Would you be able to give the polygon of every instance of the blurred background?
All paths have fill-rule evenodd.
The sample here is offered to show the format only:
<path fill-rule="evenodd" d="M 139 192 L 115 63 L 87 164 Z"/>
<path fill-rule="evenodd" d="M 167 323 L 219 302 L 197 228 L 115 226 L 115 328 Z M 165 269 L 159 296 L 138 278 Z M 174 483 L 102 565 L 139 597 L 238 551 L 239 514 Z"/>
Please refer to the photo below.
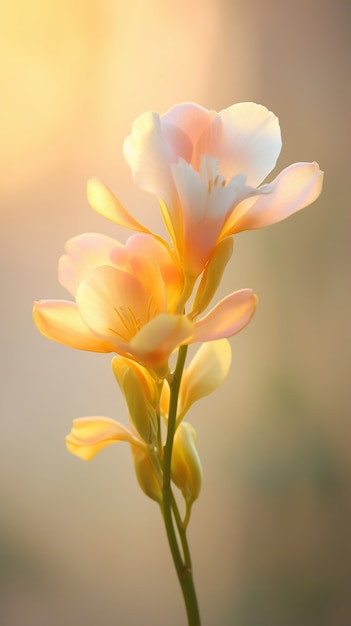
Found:
<path fill-rule="evenodd" d="M 176 0 L 4 0 L 0 1 L 1 163 L 1 311 L 0 564 L 0 622 L 2 626 L 135 626 L 178 626 L 186 622 L 184 610 L 157 506 L 138 491 L 128 445 L 111 446 L 88 465 L 67 453 L 64 442 L 74 417 L 99 414 L 126 421 L 125 407 L 110 370 L 110 356 L 77 352 L 44 339 L 31 323 L 32 300 L 67 297 L 57 280 L 57 262 L 67 239 L 82 232 L 99 231 L 123 240 L 130 235 L 92 212 L 85 198 L 86 180 L 94 174 L 108 184 L 134 215 L 156 229 L 161 226 L 156 200 L 135 188 L 122 155 L 122 144 L 136 116 L 150 108 L 162 114 L 175 103 L 192 100 L 217 111 L 239 101 L 257 101 L 279 115 L 284 143 L 276 173 L 292 162 L 317 160 L 326 174 L 323 194 L 317 202 L 289 220 L 268 229 L 239 235 L 219 296 L 242 287 L 252 287 L 260 297 L 259 308 L 249 328 L 232 340 L 234 362 L 222 389 L 194 407 L 189 417 L 196 429 L 205 476 L 201 497 L 194 507 L 189 535 L 204 626 L 348 626 L 351 622 L 351 442 L 349 401 L 350 381 L 350 193 L 350 3 L 346 0 Z"/>

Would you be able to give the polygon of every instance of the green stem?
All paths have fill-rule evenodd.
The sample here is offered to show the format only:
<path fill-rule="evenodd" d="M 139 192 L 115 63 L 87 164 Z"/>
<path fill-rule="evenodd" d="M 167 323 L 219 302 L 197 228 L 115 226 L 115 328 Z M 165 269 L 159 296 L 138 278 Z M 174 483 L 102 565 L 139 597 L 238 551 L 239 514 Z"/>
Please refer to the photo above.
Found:
<path fill-rule="evenodd" d="M 186 526 L 182 520 L 177 504 L 176 500 L 172 491 L 171 490 L 172 506 L 172 510 L 174 518 L 176 522 L 178 533 L 181 541 L 185 566 L 190 569 L 192 566 L 191 561 L 191 557 L 189 548 L 186 536 Z"/>
<path fill-rule="evenodd" d="M 179 350 L 177 364 L 170 385 L 170 400 L 168 420 L 167 440 L 164 448 L 163 469 L 163 504 L 162 508 L 164 521 L 169 545 L 184 599 L 188 620 L 188 626 L 200 626 L 200 619 L 196 593 L 193 581 L 189 549 L 186 538 L 185 530 L 182 525 L 180 517 L 171 488 L 171 464 L 173 443 L 176 427 L 177 406 L 180 384 L 187 352 L 187 346 L 181 346 Z M 181 553 L 174 525 L 174 520 L 173 515 L 174 515 L 183 549 L 184 551 L 184 559 Z"/>

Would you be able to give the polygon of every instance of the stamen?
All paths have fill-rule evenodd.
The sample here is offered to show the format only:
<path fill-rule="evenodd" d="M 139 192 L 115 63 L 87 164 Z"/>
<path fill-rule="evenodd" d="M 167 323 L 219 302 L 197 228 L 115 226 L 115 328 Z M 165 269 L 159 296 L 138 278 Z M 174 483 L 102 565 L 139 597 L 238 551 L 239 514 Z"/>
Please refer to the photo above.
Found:
<path fill-rule="evenodd" d="M 119 333 L 116 329 L 110 329 L 117 335 L 123 339 L 129 340 L 141 329 L 142 325 L 141 320 L 135 316 L 134 312 L 129 307 L 123 306 L 114 307 L 114 309 L 122 326 Z"/>

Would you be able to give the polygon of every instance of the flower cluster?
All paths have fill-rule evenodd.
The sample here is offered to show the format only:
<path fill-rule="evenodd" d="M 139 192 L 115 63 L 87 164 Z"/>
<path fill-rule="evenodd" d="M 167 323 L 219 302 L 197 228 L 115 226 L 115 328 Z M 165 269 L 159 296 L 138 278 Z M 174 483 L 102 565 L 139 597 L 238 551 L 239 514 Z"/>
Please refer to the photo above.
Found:
<path fill-rule="evenodd" d="M 170 241 L 152 232 L 130 214 L 107 187 L 95 178 L 88 182 L 88 199 L 93 209 L 114 222 L 135 232 L 124 245 L 103 234 L 84 234 L 69 240 L 59 263 L 59 280 L 74 300 L 40 301 L 34 304 L 34 322 L 44 336 L 77 349 L 117 354 L 112 359 L 113 373 L 125 399 L 129 417 L 129 428 L 107 417 L 78 418 L 66 440 L 68 451 L 88 461 L 107 445 L 120 441 L 129 442 L 132 452 L 137 478 L 143 491 L 163 507 L 167 488 L 165 458 L 168 442 L 170 479 L 183 495 L 186 509 L 183 526 L 188 522 L 191 506 L 200 491 L 202 473 L 194 428 L 183 419 L 192 404 L 213 391 L 222 383 L 229 370 L 231 355 L 228 339 L 246 326 L 254 314 L 257 298 L 249 288 L 236 291 L 212 305 L 226 265 L 232 254 L 232 236 L 244 230 L 259 228 L 282 220 L 314 201 L 321 191 L 322 175 L 317 163 L 297 163 L 285 169 L 269 183 L 264 182 L 275 165 L 282 147 L 278 118 L 264 107 L 253 103 L 236 104 L 218 113 L 188 102 L 174 107 L 164 115 L 145 113 L 134 122 L 131 133 L 124 143 L 124 155 L 137 185 L 157 197 Z M 202 344 L 183 372 L 186 346 L 193 343 Z M 175 371 L 171 372 L 170 356 L 178 359 Z"/>

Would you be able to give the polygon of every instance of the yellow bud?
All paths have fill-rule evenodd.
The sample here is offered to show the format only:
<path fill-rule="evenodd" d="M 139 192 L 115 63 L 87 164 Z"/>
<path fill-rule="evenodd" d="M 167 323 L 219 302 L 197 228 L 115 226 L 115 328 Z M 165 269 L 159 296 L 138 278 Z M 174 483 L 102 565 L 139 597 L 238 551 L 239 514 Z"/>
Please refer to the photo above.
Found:
<path fill-rule="evenodd" d="M 196 433 L 193 427 L 187 422 L 182 422 L 177 428 L 174 439 L 171 467 L 172 480 L 181 491 L 186 502 L 190 504 L 197 499 L 201 488 L 202 478 L 202 468 L 199 456 L 196 447 Z"/>
<path fill-rule="evenodd" d="M 162 478 L 154 463 L 150 453 L 141 449 L 139 446 L 131 445 L 136 476 L 140 487 L 145 494 L 156 502 L 161 503 L 162 501 Z"/>
<path fill-rule="evenodd" d="M 156 383 L 147 370 L 138 364 L 124 357 L 115 357 L 112 362 L 113 372 L 125 398 L 127 404 L 130 417 L 139 435 L 149 444 L 155 441 L 157 430 L 157 418 L 156 409 L 159 399 L 159 392 Z"/>
<path fill-rule="evenodd" d="M 232 255 L 233 249 L 233 242 L 232 238 L 226 238 L 217 245 L 212 255 L 205 268 L 193 303 L 191 317 L 195 317 L 205 310 L 212 299 L 219 286 L 224 270 Z"/>

